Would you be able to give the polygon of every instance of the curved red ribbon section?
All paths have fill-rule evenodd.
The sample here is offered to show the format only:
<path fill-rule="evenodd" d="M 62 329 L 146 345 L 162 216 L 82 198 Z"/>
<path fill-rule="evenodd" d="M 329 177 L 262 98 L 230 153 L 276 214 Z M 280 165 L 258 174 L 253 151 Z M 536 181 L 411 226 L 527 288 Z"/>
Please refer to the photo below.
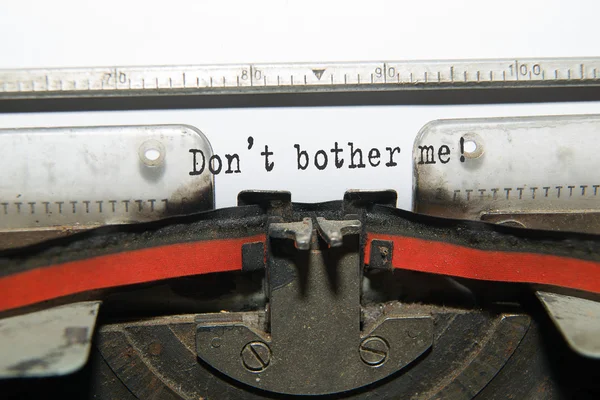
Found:
<path fill-rule="evenodd" d="M 87 291 L 208 273 L 233 271 L 242 269 L 242 245 L 247 243 L 266 242 L 266 236 L 261 234 L 252 237 L 212 240 L 175 244 L 118 253 L 43 267 L 0 277 L 0 312 L 60 297 Z M 372 240 L 385 240 L 393 242 L 393 268 L 482 280 L 546 284 L 600 293 L 600 263 L 596 262 L 545 254 L 481 250 L 448 243 L 395 235 L 368 233 L 365 251 L 365 263 L 369 263 Z"/>
<path fill-rule="evenodd" d="M 384 240 L 393 242 L 393 255 L 392 264 L 394 268 L 430 273 L 448 275 L 479 280 L 544 284 L 600 293 L 600 263 L 572 258 L 544 254 L 481 250 L 449 243 L 409 237 L 375 233 L 368 233 L 365 251 L 365 263 L 369 264 L 372 240 Z"/>
<path fill-rule="evenodd" d="M 38 268 L 6 276 L 0 278 L 0 311 L 16 308 L 60 297 L 87 291 L 193 275 L 240 270 L 242 266 L 242 244 L 266 241 L 265 234 L 250 237 L 192 242 L 161 246 L 112 254 Z"/>

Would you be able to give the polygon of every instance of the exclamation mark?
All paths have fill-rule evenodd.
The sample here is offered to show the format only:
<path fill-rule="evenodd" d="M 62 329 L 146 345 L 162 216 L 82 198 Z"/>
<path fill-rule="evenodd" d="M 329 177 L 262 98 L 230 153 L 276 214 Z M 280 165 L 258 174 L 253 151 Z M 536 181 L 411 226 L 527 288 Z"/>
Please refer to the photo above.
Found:
<path fill-rule="evenodd" d="M 460 139 L 460 150 L 461 154 L 460 159 L 461 162 L 465 162 L 464 151 L 464 139 L 462 136 Z"/>

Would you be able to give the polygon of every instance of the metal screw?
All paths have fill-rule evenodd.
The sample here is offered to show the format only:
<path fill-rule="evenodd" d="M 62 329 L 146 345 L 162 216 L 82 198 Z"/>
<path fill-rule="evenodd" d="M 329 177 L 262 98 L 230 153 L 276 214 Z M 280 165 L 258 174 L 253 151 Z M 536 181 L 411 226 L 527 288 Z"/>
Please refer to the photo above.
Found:
<path fill-rule="evenodd" d="M 251 342 L 245 345 L 241 353 L 242 362 L 245 368 L 252 372 L 261 372 L 265 370 L 269 365 L 271 356 L 271 352 L 269 348 L 265 343 L 256 341 L 257 342 Z"/>
<path fill-rule="evenodd" d="M 385 362 L 388 356 L 389 352 L 389 346 L 385 340 L 379 337 L 368 337 L 361 342 L 359 349 L 359 353 L 361 358 L 364 363 L 368 365 L 373 367 L 381 365 Z"/>

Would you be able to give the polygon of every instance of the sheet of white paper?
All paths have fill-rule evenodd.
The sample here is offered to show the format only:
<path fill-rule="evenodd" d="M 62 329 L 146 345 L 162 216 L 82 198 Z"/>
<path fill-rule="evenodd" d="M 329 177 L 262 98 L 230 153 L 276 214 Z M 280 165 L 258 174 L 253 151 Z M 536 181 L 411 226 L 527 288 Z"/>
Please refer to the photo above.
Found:
<path fill-rule="evenodd" d="M 341 199 L 344 191 L 351 188 L 370 189 L 394 188 L 399 194 L 398 206 L 410 210 L 412 198 L 412 147 L 415 136 L 428 121 L 444 118 L 600 113 L 600 102 L 522 105 L 345 107 L 311 108 L 190 110 L 58 113 L 14 114 L 0 114 L 0 127 L 70 126 L 152 124 L 187 124 L 197 127 L 205 134 L 212 146 L 214 153 L 226 161 L 225 154 L 238 154 L 240 158 L 240 173 L 225 174 L 223 169 L 215 178 L 215 194 L 217 208 L 235 205 L 238 191 L 249 189 L 267 189 L 288 190 L 292 192 L 294 201 L 311 202 Z M 352 162 L 349 142 L 354 150 L 361 149 L 364 168 L 349 168 Z M 315 153 L 322 149 L 327 156 L 327 166 L 321 170 L 315 166 Z M 306 170 L 298 168 L 298 150 L 295 145 L 309 156 Z M 335 154 L 331 151 L 337 142 L 341 151 L 338 155 L 343 164 L 339 169 L 335 164 Z M 400 147 L 400 154 L 394 151 L 393 160 L 397 165 L 386 166 L 390 161 L 388 148 Z M 368 156 L 372 148 L 379 149 L 380 159 L 373 157 L 371 166 Z M 271 171 L 266 170 L 265 145 L 270 153 L 268 160 Z M 181 157 L 189 157 L 190 173 L 193 169 L 191 153 L 184 153 Z M 323 167 L 324 158 L 321 153 L 316 160 Z M 359 165 L 359 154 L 355 153 L 354 164 Z M 301 168 L 307 163 L 305 157 L 301 156 Z M 254 145 L 248 150 L 250 137 Z"/>

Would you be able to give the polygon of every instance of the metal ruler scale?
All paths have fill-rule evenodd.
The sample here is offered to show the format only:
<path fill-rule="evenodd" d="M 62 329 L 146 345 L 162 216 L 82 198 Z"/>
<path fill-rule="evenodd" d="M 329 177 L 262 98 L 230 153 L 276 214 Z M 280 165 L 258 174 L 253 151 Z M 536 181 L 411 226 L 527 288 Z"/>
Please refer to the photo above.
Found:
<path fill-rule="evenodd" d="M 529 58 L 524 59 L 437 61 L 407 61 L 323 63 L 254 64 L 191 66 L 151 66 L 0 70 L 0 99 L 25 99 L 67 97 L 156 96 L 187 94 L 192 95 L 271 93 L 294 93 L 380 91 L 399 91 L 415 89 L 461 89 L 600 86 L 600 58 Z"/>

